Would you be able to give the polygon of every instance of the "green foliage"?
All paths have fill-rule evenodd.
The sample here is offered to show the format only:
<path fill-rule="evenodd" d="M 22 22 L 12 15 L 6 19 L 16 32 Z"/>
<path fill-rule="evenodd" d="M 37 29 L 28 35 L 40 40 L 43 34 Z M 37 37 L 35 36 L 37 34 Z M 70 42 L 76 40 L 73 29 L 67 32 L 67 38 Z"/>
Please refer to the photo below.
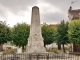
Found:
<path fill-rule="evenodd" d="M 73 21 L 69 23 L 69 28 L 68 32 L 69 40 L 73 43 L 78 44 L 76 45 L 80 45 L 80 19 L 78 20 L 73 20 Z"/>
<path fill-rule="evenodd" d="M 59 54 L 61 51 L 62 50 L 54 49 L 53 52 L 57 54 Z"/>
<path fill-rule="evenodd" d="M 0 21 L 0 44 L 2 44 L 6 43 L 6 42 L 11 40 L 10 33 L 10 29 L 7 25 L 6 22 L 4 22 Z"/>
<path fill-rule="evenodd" d="M 30 27 L 28 24 L 24 23 L 19 23 L 17 24 L 12 28 L 12 32 L 13 44 L 17 45 L 15 46 L 23 47 L 24 50 L 24 46 L 28 45 L 27 44 L 29 35 Z"/>
<path fill-rule="evenodd" d="M 44 46 L 48 44 L 51 44 L 54 40 L 54 28 L 53 28 L 46 24 L 43 24 L 42 27 L 42 35 L 44 39 Z"/>
<path fill-rule="evenodd" d="M 55 31 L 55 39 L 57 43 L 61 44 L 65 44 L 69 43 L 69 40 L 67 34 L 68 34 L 67 30 L 68 32 L 68 22 L 64 22 L 64 21 L 65 20 L 61 21 L 62 22 L 58 25 L 56 30 Z"/>
<path fill-rule="evenodd" d="M 15 54 L 15 50 L 13 49 L 8 49 L 10 50 L 3 51 L 3 54 Z"/>
<path fill-rule="evenodd" d="M 55 49 L 46 49 L 47 52 L 53 52 L 57 54 L 58 54 L 62 51 L 61 50 Z"/>

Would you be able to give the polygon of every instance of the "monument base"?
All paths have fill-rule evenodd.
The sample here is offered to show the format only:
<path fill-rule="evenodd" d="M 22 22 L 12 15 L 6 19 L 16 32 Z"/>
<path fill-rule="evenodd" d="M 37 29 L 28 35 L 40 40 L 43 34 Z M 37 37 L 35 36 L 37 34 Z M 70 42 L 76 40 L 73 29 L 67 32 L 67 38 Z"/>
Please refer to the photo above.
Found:
<path fill-rule="evenodd" d="M 33 47 L 27 47 L 26 53 L 46 53 L 46 49 L 43 47 L 35 46 L 31 46 Z"/>

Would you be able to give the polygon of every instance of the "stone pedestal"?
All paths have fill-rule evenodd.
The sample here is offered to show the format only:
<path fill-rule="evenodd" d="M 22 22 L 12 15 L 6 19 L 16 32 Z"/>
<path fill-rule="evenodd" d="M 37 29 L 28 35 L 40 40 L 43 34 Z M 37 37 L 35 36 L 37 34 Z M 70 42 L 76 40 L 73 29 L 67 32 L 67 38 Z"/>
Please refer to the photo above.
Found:
<path fill-rule="evenodd" d="M 44 47 L 43 38 L 41 32 L 40 18 L 39 12 L 39 8 L 36 6 L 35 5 L 32 9 L 32 15 L 31 20 L 30 33 L 28 40 L 28 43 L 26 52 L 29 53 L 45 53 L 46 51 Z"/>

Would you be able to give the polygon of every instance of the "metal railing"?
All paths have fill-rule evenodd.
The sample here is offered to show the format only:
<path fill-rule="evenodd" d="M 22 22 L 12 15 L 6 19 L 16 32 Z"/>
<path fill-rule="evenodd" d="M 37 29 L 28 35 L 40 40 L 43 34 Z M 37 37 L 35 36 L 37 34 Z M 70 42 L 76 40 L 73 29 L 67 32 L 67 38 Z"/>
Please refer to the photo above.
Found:
<path fill-rule="evenodd" d="M 34 53 L 30 54 L 0 54 L 0 60 L 80 60 L 80 53 L 62 53 L 58 54 L 52 53 Z"/>

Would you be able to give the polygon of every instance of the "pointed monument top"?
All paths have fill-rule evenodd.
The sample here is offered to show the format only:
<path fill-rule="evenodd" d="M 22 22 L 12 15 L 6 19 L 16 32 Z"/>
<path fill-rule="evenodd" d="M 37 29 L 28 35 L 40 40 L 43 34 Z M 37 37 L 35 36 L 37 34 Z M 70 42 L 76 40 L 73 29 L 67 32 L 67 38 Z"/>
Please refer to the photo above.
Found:
<path fill-rule="evenodd" d="M 38 8 L 39 10 L 39 7 L 35 6 L 32 7 L 34 8 Z"/>

